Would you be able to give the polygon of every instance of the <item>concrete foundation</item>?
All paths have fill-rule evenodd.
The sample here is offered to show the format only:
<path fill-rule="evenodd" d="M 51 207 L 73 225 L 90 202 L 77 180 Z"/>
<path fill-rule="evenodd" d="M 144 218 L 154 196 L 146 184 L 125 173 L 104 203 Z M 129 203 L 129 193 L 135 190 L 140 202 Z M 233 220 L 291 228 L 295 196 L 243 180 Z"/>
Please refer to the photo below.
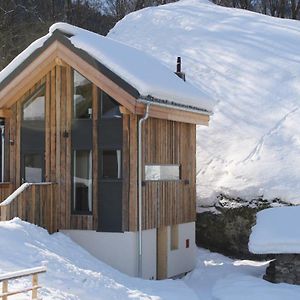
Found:
<path fill-rule="evenodd" d="M 69 236 L 72 240 L 80 245 L 95 257 L 122 272 L 135 277 L 138 273 L 137 263 L 138 259 L 138 236 L 137 232 L 112 233 L 108 233 L 85 230 L 62 230 L 61 232 Z M 171 251 L 171 230 L 169 225 L 168 230 L 168 238 L 167 243 L 168 250 L 167 273 L 169 278 L 189 271 L 193 269 L 195 265 L 196 259 L 195 232 L 195 222 L 190 223 L 179 224 L 178 229 L 178 249 Z M 156 279 L 157 255 L 157 244 L 156 229 L 143 231 L 143 254 L 142 277 L 145 279 Z"/>

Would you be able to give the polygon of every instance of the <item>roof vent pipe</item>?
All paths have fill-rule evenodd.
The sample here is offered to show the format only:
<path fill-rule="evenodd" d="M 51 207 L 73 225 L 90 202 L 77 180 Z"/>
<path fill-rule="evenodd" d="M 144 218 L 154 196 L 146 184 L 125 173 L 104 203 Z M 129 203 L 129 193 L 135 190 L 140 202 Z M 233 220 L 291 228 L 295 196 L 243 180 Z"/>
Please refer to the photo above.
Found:
<path fill-rule="evenodd" d="M 186 81 L 185 73 L 181 71 L 181 57 L 177 57 L 177 65 L 175 74 L 183 80 Z"/>

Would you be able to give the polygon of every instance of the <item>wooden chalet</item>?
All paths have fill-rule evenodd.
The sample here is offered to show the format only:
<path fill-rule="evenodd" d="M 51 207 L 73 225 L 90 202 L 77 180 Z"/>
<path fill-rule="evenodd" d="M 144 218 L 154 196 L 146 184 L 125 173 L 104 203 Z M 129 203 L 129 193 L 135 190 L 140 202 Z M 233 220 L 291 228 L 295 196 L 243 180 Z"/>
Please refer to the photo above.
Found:
<path fill-rule="evenodd" d="M 97 257 L 122 271 L 134 276 L 156 279 L 170 277 L 190 270 L 194 267 L 196 194 L 196 124 L 208 125 L 213 103 L 203 93 L 181 79 L 151 57 L 137 50 L 87 31 L 59 22 L 50 28 L 50 33 L 32 44 L 6 68 L 0 72 L 0 117 L 4 119 L 3 170 L 3 181 L 0 185 L 1 219 L 6 220 L 17 217 L 44 227 L 50 232 L 62 231 Z"/>

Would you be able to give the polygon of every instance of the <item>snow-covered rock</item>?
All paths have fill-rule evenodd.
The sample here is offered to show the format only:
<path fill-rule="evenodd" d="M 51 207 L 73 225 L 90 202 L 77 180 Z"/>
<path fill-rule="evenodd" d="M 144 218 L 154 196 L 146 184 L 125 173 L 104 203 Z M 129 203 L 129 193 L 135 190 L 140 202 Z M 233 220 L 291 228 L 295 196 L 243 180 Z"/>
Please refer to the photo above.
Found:
<path fill-rule="evenodd" d="M 222 7 L 205 0 L 183 0 L 175 3 L 153 8 L 148 8 L 128 15 L 111 30 L 109 37 L 143 50 L 159 59 L 173 71 L 177 55 L 183 58 L 183 69 L 187 74 L 187 80 L 206 92 L 211 97 L 219 100 L 209 128 L 199 127 L 197 132 L 198 196 L 202 205 L 212 205 L 216 199 L 216 195 L 222 193 L 232 197 L 238 197 L 250 199 L 260 197 L 267 199 L 279 198 L 292 203 L 300 203 L 300 174 L 298 170 L 300 163 L 300 129 L 298 125 L 300 117 L 300 58 L 299 54 L 300 42 L 300 30 L 299 21 L 279 19 L 243 10 Z"/>
<path fill-rule="evenodd" d="M 288 253 L 292 254 L 296 253 L 300 254 L 300 206 L 290 206 L 288 207 L 280 207 L 263 210 L 257 213 L 256 225 L 252 227 L 252 230 L 249 241 L 249 249 L 252 253 L 261 254 L 279 254 Z"/>

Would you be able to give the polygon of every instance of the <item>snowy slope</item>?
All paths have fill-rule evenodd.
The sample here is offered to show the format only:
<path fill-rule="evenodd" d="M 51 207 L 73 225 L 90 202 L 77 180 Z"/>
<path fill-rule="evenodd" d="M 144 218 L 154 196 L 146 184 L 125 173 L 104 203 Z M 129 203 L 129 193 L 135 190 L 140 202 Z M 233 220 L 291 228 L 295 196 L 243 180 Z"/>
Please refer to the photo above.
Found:
<path fill-rule="evenodd" d="M 43 228 L 16 219 L 6 222 L 0 222 L 0 274 L 43 265 L 47 265 L 47 272 L 38 278 L 43 287 L 39 292 L 39 296 L 44 300 L 123 300 L 127 299 L 152 300 L 170 299 L 175 300 L 256 300 L 260 299 L 269 300 L 295 300 L 299 298 L 300 287 L 283 284 L 271 284 L 261 279 L 268 263 L 264 262 L 243 261 L 239 260 L 235 261 L 216 253 L 211 253 L 206 250 L 198 249 L 198 261 L 196 269 L 181 280 L 174 280 L 152 281 L 132 278 L 115 270 L 93 257 L 63 234 L 57 233 L 50 235 Z M 11 290 L 30 285 L 30 279 L 17 279 L 8 285 Z M 29 299 L 29 294 L 12 297 L 12 299 L 19 300 Z"/>
<path fill-rule="evenodd" d="M 176 3 L 153 8 L 149 8 L 130 14 L 120 21 L 110 33 L 109 37 L 129 44 L 145 51 L 161 60 L 165 65 L 174 71 L 176 56 L 183 56 L 183 70 L 187 72 L 187 80 L 204 90 L 209 96 L 219 101 L 209 128 L 199 127 L 197 132 L 198 196 L 202 205 L 214 204 L 216 194 L 220 193 L 247 198 L 262 196 L 268 199 L 279 197 L 293 203 L 300 203 L 300 130 L 298 125 L 300 117 L 299 105 L 300 101 L 300 21 L 277 19 L 247 11 L 217 6 L 205 0 L 183 0 Z"/>
<path fill-rule="evenodd" d="M 74 300 L 110 300 L 114 299 L 121 300 L 128 299 L 132 300 L 137 299 L 158 300 L 162 299 L 179 300 L 187 299 L 192 300 L 197 300 L 196 294 L 181 281 L 174 281 L 170 280 L 160 281 L 148 281 L 130 277 L 121 273 L 96 259 L 62 233 L 57 233 L 50 236 L 47 231 L 37 226 L 22 221 L 18 218 L 7 222 L 0 222 L 0 262 L 0 273 L 2 273 L 44 265 L 48 267 L 45 275 L 41 275 L 41 283 L 43 287 L 40 294 L 44 300 L 52 299 L 55 300 L 61 299 Z M 24 285 L 29 285 L 28 280 L 16 280 L 12 286 L 16 288 Z M 25 299 L 24 298 L 12 298 L 14 299 Z"/>

